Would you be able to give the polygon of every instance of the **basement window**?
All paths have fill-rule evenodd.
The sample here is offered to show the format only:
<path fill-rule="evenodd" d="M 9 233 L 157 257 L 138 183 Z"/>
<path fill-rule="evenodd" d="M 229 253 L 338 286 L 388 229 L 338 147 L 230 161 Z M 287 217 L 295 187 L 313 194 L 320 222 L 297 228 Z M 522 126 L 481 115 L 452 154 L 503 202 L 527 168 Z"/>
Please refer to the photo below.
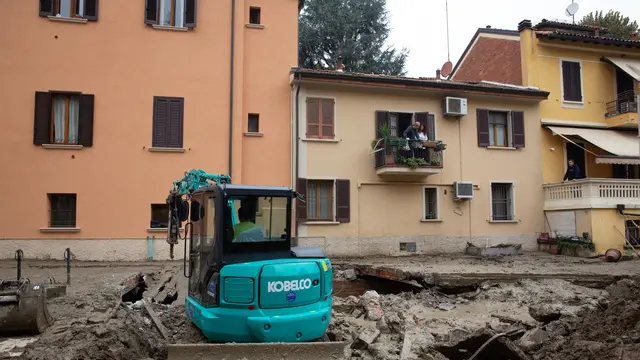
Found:
<path fill-rule="evenodd" d="M 252 24 L 261 24 L 260 21 L 261 9 L 258 7 L 252 7 L 250 8 L 249 17 L 249 23 Z"/>
<path fill-rule="evenodd" d="M 251 133 L 259 133 L 259 114 L 249 114 L 248 117 L 248 132 Z"/>
<path fill-rule="evenodd" d="M 169 209 L 169 205 L 165 203 L 166 204 L 151 204 L 151 213 L 150 228 L 154 229 L 159 228 L 168 228 Z"/>

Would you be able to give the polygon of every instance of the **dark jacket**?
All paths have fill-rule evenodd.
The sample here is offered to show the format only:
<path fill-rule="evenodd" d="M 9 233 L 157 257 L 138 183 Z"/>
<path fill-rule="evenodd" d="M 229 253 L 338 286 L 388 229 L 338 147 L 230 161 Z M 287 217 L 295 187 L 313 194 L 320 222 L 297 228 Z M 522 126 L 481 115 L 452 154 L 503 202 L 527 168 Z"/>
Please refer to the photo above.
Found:
<path fill-rule="evenodd" d="M 577 164 L 572 165 L 574 166 L 568 166 L 567 170 L 563 179 L 563 181 L 566 180 L 582 179 L 582 175 L 580 169 Z"/>
<path fill-rule="evenodd" d="M 408 138 L 411 140 L 416 140 L 420 137 L 418 137 L 418 132 L 411 124 L 403 133 L 404 138 Z"/>

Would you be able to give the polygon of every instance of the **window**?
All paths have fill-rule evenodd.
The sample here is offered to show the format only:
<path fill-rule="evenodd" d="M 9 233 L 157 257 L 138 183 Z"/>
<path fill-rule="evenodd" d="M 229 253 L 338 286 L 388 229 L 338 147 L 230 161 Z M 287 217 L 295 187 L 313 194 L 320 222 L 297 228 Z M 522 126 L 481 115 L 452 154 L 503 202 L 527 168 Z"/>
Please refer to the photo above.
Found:
<path fill-rule="evenodd" d="M 324 221 L 344 223 L 350 222 L 350 181 L 346 179 L 328 180 L 320 180 L 299 178 L 297 182 L 296 190 L 305 197 L 305 202 L 300 201 L 296 201 L 296 218 L 301 221 Z"/>
<path fill-rule="evenodd" d="M 307 98 L 306 102 L 307 110 L 307 131 L 306 135 L 308 138 L 327 139 L 334 139 L 334 108 L 335 102 L 333 99 L 313 98 Z"/>
<path fill-rule="evenodd" d="M 50 206 L 50 222 L 49 227 L 54 228 L 76 228 L 76 194 L 50 194 L 48 195 Z"/>
<path fill-rule="evenodd" d="M 58 16 L 68 18 L 83 18 L 92 21 L 96 21 L 98 17 L 98 0 L 40 0 L 39 16 Z"/>
<path fill-rule="evenodd" d="M 249 23 L 252 24 L 260 24 L 260 19 L 261 9 L 258 7 L 252 7 L 250 8 L 249 19 Z"/>
<path fill-rule="evenodd" d="M 184 99 L 173 97 L 159 97 L 154 97 L 153 116 L 153 136 L 152 147 L 161 148 L 174 148 L 179 149 L 183 147 L 183 133 L 184 111 Z"/>
<path fill-rule="evenodd" d="M 51 144 L 92 146 L 93 138 L 94 95 L 84 94 L 77 92 L 36 92 L 35 102 L 34 131 L 34 144 L 38 145 Z"/>
<path fill-rule="evenodd" d="M 562 60 L 561 64 L 563 99 L 564 101 L 577 102 L 583 102 L 582 89 L 582 71 L 580 62 Z"/>
<path fill-rule="evenodd" d="M 248 132 L 253 133 L 258 133 L 259 131 L 259 114 L 249 114 L 248 117 Z"/>
<path fill-rule="evenodd" d="M 520 111 L 502 111 L 482 109 L 477 109 L 477 125 L 478 147 L 504 147 L 525 148 L 524 117 L 524 112 Z"/>
<path fill-rule="evenodd" d="M 514 220 L 513 195 L 513 184 L 509 183 L 491 183 L 491 217 L 492 221 L 509 221 Z"/>
<path fill-rule="evenodd" d="M 436 140 L 435 127 L 435 114 L 426 112 L 407 113 L 403 113 L 384 111 L 376 111 L 375 119 L 376 138 L 382 138 L 382 134 L 380 131 L 381 126 L 388 125 L 389 131 L 389 136 L 394 137 L 402 136 L 403 132 L 416 121 L 425 126 L 425 134 L 429 140 Z"/>
<path fill-rule="evenodd" d="M 175 27 L 194 28 L 196 25 L 196 16 L 197 0 L 145 0 L 145 23 L 147 24 Z"/>
<path fill-rule="evenodd" d="M 424 210 L 423 219 L 428 220 L 432 220 L 439 219 L 438 202 L 438 189 L 431 187 L 424 187 Z"/>
<path fill-rule="evenodd" d="M 151 215 L 150 228 L 168 228 L 169 209 L 168 204 L 151 204 Z"/>

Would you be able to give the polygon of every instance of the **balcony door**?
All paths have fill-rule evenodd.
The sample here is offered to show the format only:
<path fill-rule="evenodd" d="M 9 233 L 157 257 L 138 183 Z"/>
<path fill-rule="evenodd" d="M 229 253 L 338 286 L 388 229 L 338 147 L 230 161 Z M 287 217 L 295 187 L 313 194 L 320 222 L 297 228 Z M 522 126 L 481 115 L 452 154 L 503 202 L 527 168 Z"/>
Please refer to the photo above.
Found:
<path fill-rule="evenodd" d="M 637 110 L 635 108 L 631 108 L 633 103 L 635 102 L 634 79 L 629 75 L 627 73 L 616 68 L 616 92 L 617 110 L 618 114 L 632 112 Z"/>
<path fill-rule="evenodd" d="M 565 163 L 565 172 L 568 166 L 568 160 L 573 159 L 575 164 L 579 167 L 581 173 L 583 178 L 587 178 L 587 173 L 584 147 L 585 149 L 585 144 L 576 142 L 575 144 L 570 142 L 565 142 L 565 152 L 566 156 Z"/>

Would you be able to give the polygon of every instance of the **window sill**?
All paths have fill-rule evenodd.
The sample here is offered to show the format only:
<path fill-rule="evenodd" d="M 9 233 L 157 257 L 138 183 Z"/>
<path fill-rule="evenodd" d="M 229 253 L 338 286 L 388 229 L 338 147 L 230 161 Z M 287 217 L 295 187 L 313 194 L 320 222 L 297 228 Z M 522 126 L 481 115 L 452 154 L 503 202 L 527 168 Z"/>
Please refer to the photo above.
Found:
<path fill-rule="evenodd" d="M 334 139 L 326 139 L 308 138 L 303 138 L 302 141 L 309 142 L 317 142 L 332 143 L 336 143 L 340 142 L 340 140 Z"/>
<path fill-rule="evenodd" d="M 487 222 L 492 223 L 500 224 L 501 223 L 517 223 L 520 221 L 516 220 L 487 220 Z"/>
<path fill-rule="evenodd" d="M 245 131 L 244 136 L 251 137 L 263 137 L 263 133 L 259 132 L 246 132 Z"/>
<path fill-rule="evenodd" d="M 516 150 L 518 149 L 514 147 L 510 147 L 494 146 L 488 146 L 487 149 L 496 150 Z"/>
<path fill-rule="evenodd" d="M 302 222 L 303 225 L 339 225 L 340 223 L 341 222 L 329 221 L 308 221 L 306 222 Z"/>
<path fill-rule="evenodd" d="M 178 153 L 184 153 L 186 149 L 182 148 L 170 148 L 154 147 L 150 147 L 148 150 L 151 152 L 159 152 Z"/>
<path fill-rule="evenodd" d="M 59 144 L 42 144 L 41 146 L 45 149 L 50 149 L 69 150 L 79 150 L 83 149 L 83 145 L 60 144 Z"/>
<path fill-rule="evenodd" d="M 421 219 L 420 221 L 423 223 L 436 223 L 443 222 L 443 220 L 441 219 Z"/>
<path fill-rule="evenodd" d="M 84 18 L 76 18 L 52 16 L 47 16 L 47 18 L 51 21 L 63 22 L 74 23 L 80 23 L 84 24 L 88 23 L 88 20 Z"/>
<path fill-rule="evenodd" d="M 245 26 L 246 28 L 259 29 L 263 29 L 266 27 L 262 24 L 246 24 Z"/>
<path fill-rule="evenodd" d="M 38 230 L 42 233 L 76 233 L 80 232 L 81 229 L 76 227 L 70 228 L 64 228 L 60 227 L 62 228 L 41 228 Z"/>
<path fill-rule="evenodd" d="M 167 26 L 165 25 L 151 25 L 153 29 L 158 30 L 176 31 L 181 32 L 186 32 L 190 29 L 186 27 Z"/>
<path fill-rule="evenodd" d="M 166 233 L 168 230 L 168 228 L 147 228 L 146 231 L 150 233 Z M 179 228 L 180 232 L 184 232 L 184 228 Z"/>
<path fill-rule="evenodd" d="M 562 107 L 564 108 L 579 109 L 583 109 L 584 107 L 584 103 L 582 102 L 567 101 L 563 101 L 562 103 Z"/>

